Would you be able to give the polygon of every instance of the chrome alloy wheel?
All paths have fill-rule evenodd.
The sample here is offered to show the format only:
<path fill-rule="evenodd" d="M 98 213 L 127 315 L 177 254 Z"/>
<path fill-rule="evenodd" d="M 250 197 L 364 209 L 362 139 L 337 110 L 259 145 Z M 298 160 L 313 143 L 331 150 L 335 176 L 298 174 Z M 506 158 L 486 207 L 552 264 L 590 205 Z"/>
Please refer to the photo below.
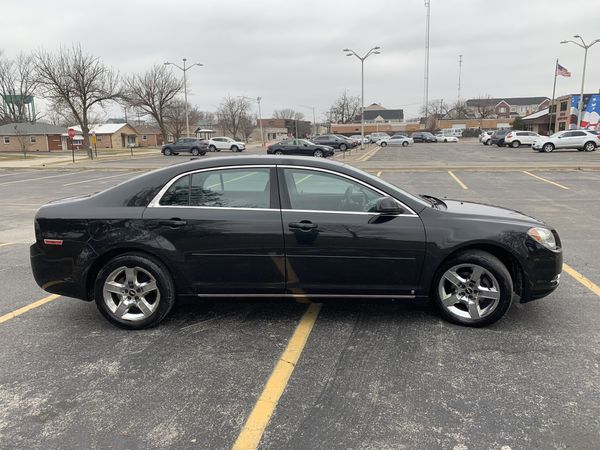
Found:
<path fill-rule="evenodd" d="M 476 264 L 461 264 L 452 267 L 445 272 L 439 281 L 438 294 L 444 308 L 451 314 L 460 319 L 468 321 L 477 321 L 490 315 L 499 305 L 501 295 L 498 282 L 491 272 Z"/>
<path fill-rule="evenodd" d="M 127 267 L 123 266 L 116 269 L 107 277 L 103 287 L 103 299 L 108 309 L 116 318 L 129 321 L 138 321 L 146 319 L 152 315 L 157 308 L 160 302 L 160 292 L 158 288 L 156 278 L 148 271 L 140 267 Z"/>

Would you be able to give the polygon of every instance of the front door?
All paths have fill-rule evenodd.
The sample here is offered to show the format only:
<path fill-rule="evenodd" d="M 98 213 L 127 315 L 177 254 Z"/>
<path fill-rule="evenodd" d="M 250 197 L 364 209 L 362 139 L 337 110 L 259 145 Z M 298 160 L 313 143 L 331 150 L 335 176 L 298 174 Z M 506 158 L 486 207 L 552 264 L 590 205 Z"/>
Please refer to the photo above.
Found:
<path fill-rule="evenodd" d="M 282 205 L 283 230 L 286 250 L 287 292 L 293 294 L 412 296 L 418 285 L 425 252 L 425 235 L 423 225 L 419 217 L 407 208 L 404 214 L 384 216 L 371 212 L 376 202 L 383 194 L 354 179 L 322 170 L 279 166 L 278 170 Z"/>
<path fill-rule="evenodd" d="M 147 208 L 144 215 L 148 227 L 154 229 L 160 240 L 159 245 L 175 266 L 176 276 L 183 276 L 196 295 L 225 294 L 249 295 L 283 293 L 285 284 L 284 251 L 278 195 L 270 180 L 275 176 L 275 169 L 262 166 L 249 166 L 244 168 L 209 169 L 182 176 L 169 187 L 157 205 Z"/>

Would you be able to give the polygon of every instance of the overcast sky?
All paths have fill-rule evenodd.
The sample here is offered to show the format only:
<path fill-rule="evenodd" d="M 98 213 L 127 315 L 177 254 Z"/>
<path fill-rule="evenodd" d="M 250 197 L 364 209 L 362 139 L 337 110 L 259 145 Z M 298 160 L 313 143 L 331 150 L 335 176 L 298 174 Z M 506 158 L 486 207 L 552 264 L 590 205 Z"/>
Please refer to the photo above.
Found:
<path fill-rule="evenodd" d="M 423 101 L 425 9 L 423 0 L 258 0 L 82 1 L 3 0 L 0 4 L 3 20 L 0 29 L 0 50 L 10 56 L 44 47 L 48 50 L 80 41 L 85 50 L 101 58 L 124 74 L 143 71 L 153 64 L 168 60 L 178 62 L 183 58 L 205 64 L 188 72 L 189 100 L 203 110 L 215 110 L 224 95 L 262 96 L 264 117 L 269 116 L 274 109 L 289 107 L 302 111 L 311 119 L 311 111 L 299 105 L 316 106 L 318 120 L 345 88 L 354 95 L 360 95 L 360 62 L 340 51 L 347 46 L 361 53 L 376 45 L 382 46 L 382 54 L 370 57 L 365 64 L 365 105 L 378 102 L 389 108 L 405 108 L 405 117 L 415 117 Z M 571 72 L 573 77 L 558 79 L 557 94 L 579 93 L 584 50 L 574 45 L 559 45 L 560 41 L 579 33 L 588 42 L 600 37 L 600 0 L 431 0 L 431 34 L 429 98 L 453 102 L 457 99 L 458 55 L 463 54 L 462 99 L 483 95 L 502 96 L 551 96 L 555 58 Z M 585 92 L 597 92 L 600 88 L 600 42 L 589 51 Z"/>

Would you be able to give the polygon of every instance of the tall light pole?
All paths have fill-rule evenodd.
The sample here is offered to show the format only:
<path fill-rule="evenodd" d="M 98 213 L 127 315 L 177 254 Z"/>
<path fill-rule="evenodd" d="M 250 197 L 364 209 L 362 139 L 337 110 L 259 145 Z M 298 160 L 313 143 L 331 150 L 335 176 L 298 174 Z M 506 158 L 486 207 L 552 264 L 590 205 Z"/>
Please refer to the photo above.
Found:
<path fill-rule="evenodd" d="M 313 119 L 313 137 L 316 136 L 316 121 L 315 108 L 314 106 L 300 105 L 298 105 L 304 108 L 312 109 Z"/>
<path fill-rule="evenodd" d="M 381 47 L 377 46 L 372 48 L 366 53 L 361 58 L 356 52 L 351 49 L 347 48 L 341 51 L 348 52 L 346 56 L 354 56 L 361 61 L 361 150 L 364 146 L 363 142 L 364 140 L 364 62 L 370 55 L 375 54 L 380 54 L 380 48 Z"/>
<path fill-rule="evenodd" d="M 187 81 L 186 72 L 195 66 L 204 66 L 200 63 L 196 63 L 186 67 L 187 58 L 183 58 L 183 67 L 180 66 L 174 63 L 169 62 L 165 62 L 164 65 L 172 65 L 179 69 L 183 72 L 184 86 L 185 115 L 186 121 L 186 137 L 189 137 L 190 133 L 189 128 L 189 115 L 188 111 L 187 88 Z"/>
<path fill-rule="evenodd" d="M 261 111 L 261 103 L 262 97 L 259 96 L 255 98 L 244 96 L 238 96 L 239 98 L 243 98 L 249 100 L 256 101 L 258 105 L 258 121 L 260 130 L 262 146 L 265 147 L 265 142 L 263 130 Z"/>
<path fill-rule="evenodd" d="M 424 101 L 425 123 L 426 129 L 428 125 L 428 101 L 429 69 L 429 61 L 430 39 L 430 0 L 424 0 L 424 5 L 426 8 L 426 28 L 425 51 L 425 60 L 424 83 Z"/>
<path fill-rule="evenodd" d="M 578 112 L 577 129 L 581 128 L 583 101 L 584 87 L 586 67 L 587 59 L 587 55 L 588 49 L 598 42 L 600 42 L 600 39 L 596 39 L 589 44 L 586 44 L 582 37 L 579 35 L 574 35 L 573 38 L 578 38 L 581 42 L 581 44 L 575 41 L 571 40 L 560 41 L 561 44 L 572 43 L 584 49 L 584 57 L 582 77 L 580 96 L 578 104 Z"/>
<path fill-rule="evenodd" d="M 462 62 L 462 54 L 460 54 L 459 57 L 459 66 L 458 85 L 458 92 L 457 103 L 460 104 L 460 100 L 461 82 Z"/>

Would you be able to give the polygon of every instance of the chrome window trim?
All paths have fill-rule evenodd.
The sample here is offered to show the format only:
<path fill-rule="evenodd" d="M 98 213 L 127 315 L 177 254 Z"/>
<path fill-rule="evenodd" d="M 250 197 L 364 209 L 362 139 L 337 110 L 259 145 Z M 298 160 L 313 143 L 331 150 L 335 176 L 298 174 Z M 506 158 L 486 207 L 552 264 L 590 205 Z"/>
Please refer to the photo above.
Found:
<path fill-rule="evenodd" d="M 310 170 L 328 173 L 346 178 L 362 185 L 377 192 L 383 196 L 391 197 L 403 208 L 409 212 L 395 215 L 397 217 L 418 217 L 418 215 L 409 207 L 395 197 L 367 183 L 345 174 L 327 169 L 307 166 L 274 164 L 244 164 L 246 165 L 224 166 L 213 167 L 194 170 L 177 175 L 168 182 L 161 189 L 150 202 L 147 207 L 150 208 L 189 208 L 225 210 L 273 211 L 292 212 L 304 212 L 317 213 L 340 214 L 379 215 L 379 213 L 371 212 L 338 211 L 326 210 L 310 210 L 267 208 L 229 207 L 223 207 L 167 205 L 160 205 L 159 201 L 169 188 L 181 178 L 188 175 L 210 171 L 233 169 L 264 168 L 272 169 L 272 168 L 295 169 Z"/>

